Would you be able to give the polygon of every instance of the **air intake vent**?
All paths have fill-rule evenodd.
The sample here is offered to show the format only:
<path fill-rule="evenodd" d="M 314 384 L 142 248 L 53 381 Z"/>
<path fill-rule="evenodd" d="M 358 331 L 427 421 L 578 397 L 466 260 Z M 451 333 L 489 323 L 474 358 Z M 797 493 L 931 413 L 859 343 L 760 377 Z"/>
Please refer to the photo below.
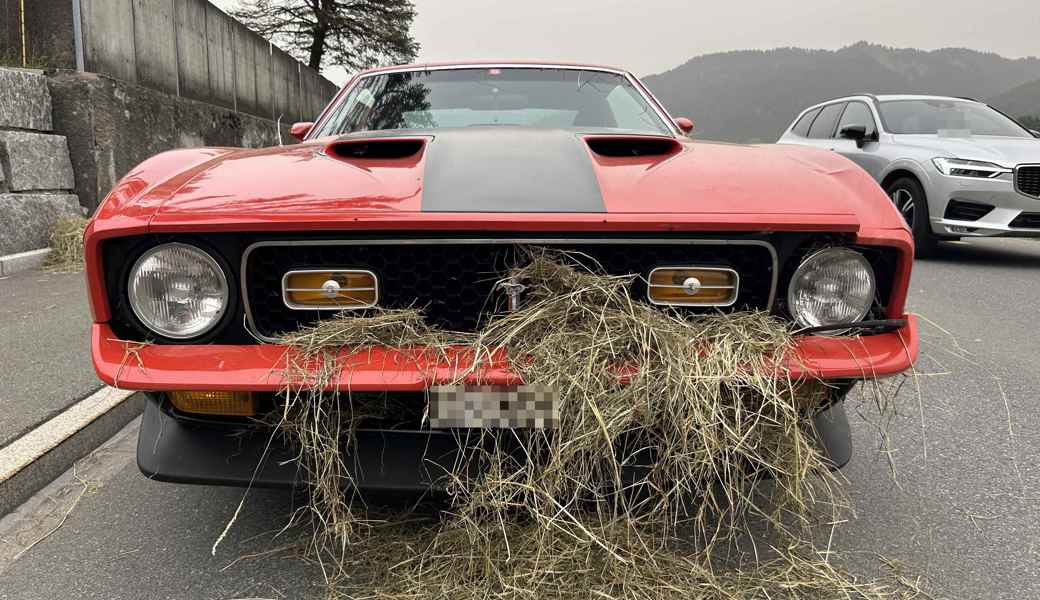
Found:
<path fill-rule="evenodd" d="M 326 147 L 326 153 L 330 156 L 348 161 L 365 160 L 385 160 L 402 159 L 414 156 L 420 152 L 425 145 L 425 139 L 419 138 L 389 138 L 385 139 L 372 139 L 341 141 L 334 142 Z"/>
<path fill-rule="evenodd" d="M 1019 166 L 1015 172 L 1015 187 L 1020 193 L 1040 199 L 1040 165 Z"/>
<path fill-rule="evenodd" d="M 609 157 L 626 157 L 665 156 L 678 153 L 681 149 L 681 144 L 677 141 L 668 137 L 638 136 L 605 136 L 601 137 L 587 137 L 586 141 L 591 150 L 598 155 Z"/>
<path fill-rule="evenodd" d="M 1022 213 L 1008 224 L 1011 228 L 1028 229 L 1040 229 L 1040 213 Z"/>
<path fill-rule="evenodd" d="M 977 221 L 994 209 L 994 206 L 986 204 L 956 200 L 951 200 L 948 204 L 944 216 L 945 219 L 964 221 Z"/>

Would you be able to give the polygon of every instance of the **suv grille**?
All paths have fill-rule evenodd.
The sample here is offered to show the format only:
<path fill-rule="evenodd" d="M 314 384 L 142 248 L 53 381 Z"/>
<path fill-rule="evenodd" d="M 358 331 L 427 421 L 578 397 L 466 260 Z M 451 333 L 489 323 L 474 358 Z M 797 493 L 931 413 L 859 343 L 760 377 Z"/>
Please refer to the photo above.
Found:
<path fill-rule="evenodd" d="M 711 240 L 571 240 L 567 241 L 505 240 L 376 240 L 343 242 L 277 242 L 256 244 L 249 249 L 244 260 L 244 289 L 248 303 L 247 313 L 257 334 L 267 340 L 334 314 L 329 312 L 287 309 L 281 295 L 281 278 L 289 270 L 331 268 L 367 269 L 379 276 L 380 306 L 388 308 L 423 307 L 430 322 L 452 330 L 471 331 L 479 327 L 481 315 L 506 308 L 506 294 L 494 291 L 495 283 L 509 267 L 522 262 L 523 244 L 569 251 L 579 261 L 589 265 L 597 263 L 609 274 L 648 274 L 654 267 L 691 265 L 729 267 L 739 272 L 741 285 L 736 303 L 725 310 L 755 309 L 768 310 L 775 290 L 777 269 L 773 248 L 767 243 Z M 634 298 L 646 299 L 645 284 L 638 280 L 633 286 Z"/>
<path fill-rule="evenodd" d="M 1012 228 L 1040 229 L 1040 213 L 1022 213 L 1008 224 Z"/>
<path fill-rule="evenodd" d="M 1015 172 L 1015 187 L 1022 194 L 1038 198 L 1040 198 L 1040 165 L 1030 165 L 1026 166 L 1019 166 Z"/>

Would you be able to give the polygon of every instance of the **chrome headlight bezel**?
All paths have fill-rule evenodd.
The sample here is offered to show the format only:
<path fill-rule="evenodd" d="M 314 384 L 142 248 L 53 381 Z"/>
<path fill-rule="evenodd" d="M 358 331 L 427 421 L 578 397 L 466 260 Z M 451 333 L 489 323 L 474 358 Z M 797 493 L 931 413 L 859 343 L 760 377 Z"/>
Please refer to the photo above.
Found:
<path fill-rule="evenodd" d="M 854 323 L 861 321 L 868 316 L 874 305 L 878 289 L 876 273 L 870 261 L 861 253 L 854 249 L 841 246 L 832 246 L 819 249 L 806 255 L 789 280 L 786 298 L 788 311 L 795 324 L 804 329 Z M 861 298 L 858 305 L 854 305 L 849 317 L 834 321 L 825 321 L 807 313 L 803 303 L 798 296 L 802 291 L 800 282 L 809 270 L 816 267 L 820 261 L 835 258 L 849 260 L 861 270 L 860 274 L 865 276 L 868 282 L 868 293 Z M 836 329 L 832 331 L 820 332 L 819 335 L 829 335 L 834 336 L 844 334 L 848 329 Z"/>
<path fill-rule="evenodd" d="M 128 272 L 126 282 L 126 294 L 129 306 L 134 316 L 147 331 L 163 338 L 180 341 L 199 338 L 211 332 L 222 323 L 229 310 L 231 299 L 231 290 L 226 269 L 221 264 L 211 253 L 196 245 L 180 242 L 168 242 L 151 247 L 140 255 Z M 161 253 L 172 249 L 176 249 L 190 254 L 200 268 L 208 269 L 217 283 L 216 294 L 210 294 L 210 299 L 219 299 L 219 307 L 209 315 L 198 325 L 189 328 L 175 329 L 160 323 L 142 304 L 145 300 L 137 285 L 142 268 L 146 262 Z"/>

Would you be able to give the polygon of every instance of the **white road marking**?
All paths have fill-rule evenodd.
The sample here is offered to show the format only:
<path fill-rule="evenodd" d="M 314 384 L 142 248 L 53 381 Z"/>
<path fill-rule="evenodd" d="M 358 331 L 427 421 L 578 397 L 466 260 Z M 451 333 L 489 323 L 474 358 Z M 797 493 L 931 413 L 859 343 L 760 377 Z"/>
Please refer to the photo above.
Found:
<path fill-rule="evenodd" d="M 106 386 L 57 415 L 7 446 L 0 450 L 0 484 L 8 480 L 36 460 L 128 398 L 135 391 L 121 390 Z"/>
<path fill-rule="evenodd" d="M 0 256 L 0 275 L 6 276 L 23 271 L 37 268 L 41 266 L 51 252 L 51 248 L 43 248 L 19 253 Z"/>

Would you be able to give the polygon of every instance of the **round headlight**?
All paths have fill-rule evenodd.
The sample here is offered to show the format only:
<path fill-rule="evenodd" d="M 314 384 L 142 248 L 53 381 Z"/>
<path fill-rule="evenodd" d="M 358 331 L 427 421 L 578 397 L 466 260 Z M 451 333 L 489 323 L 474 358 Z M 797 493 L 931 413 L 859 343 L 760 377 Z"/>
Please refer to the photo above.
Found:
<path fill-rule="evenodd" d="M 826 248 L 813 253 L 804 260 L 793 275 L 788 292 L 788 304 L 791 313 L 798 325 L 806 328 L 851 323 L 862 320 L 868 313 L 873 303 L 876 289 L 874 271 L 862 254 L 848 248 Z"/>
<path fill-rule="evenodd" d="M 227 307 L 229 290 L 225 274 L 213 257 L 196 247 L 178 243 L 169 243 L 154 247 L 143 254 L 134 265 L 129 278 L 129 300 L 134 313 L 143 324 L 153 331 L 168 338 L 181 339 L 196 337 L 210 330 L 219 322 Z"/>

